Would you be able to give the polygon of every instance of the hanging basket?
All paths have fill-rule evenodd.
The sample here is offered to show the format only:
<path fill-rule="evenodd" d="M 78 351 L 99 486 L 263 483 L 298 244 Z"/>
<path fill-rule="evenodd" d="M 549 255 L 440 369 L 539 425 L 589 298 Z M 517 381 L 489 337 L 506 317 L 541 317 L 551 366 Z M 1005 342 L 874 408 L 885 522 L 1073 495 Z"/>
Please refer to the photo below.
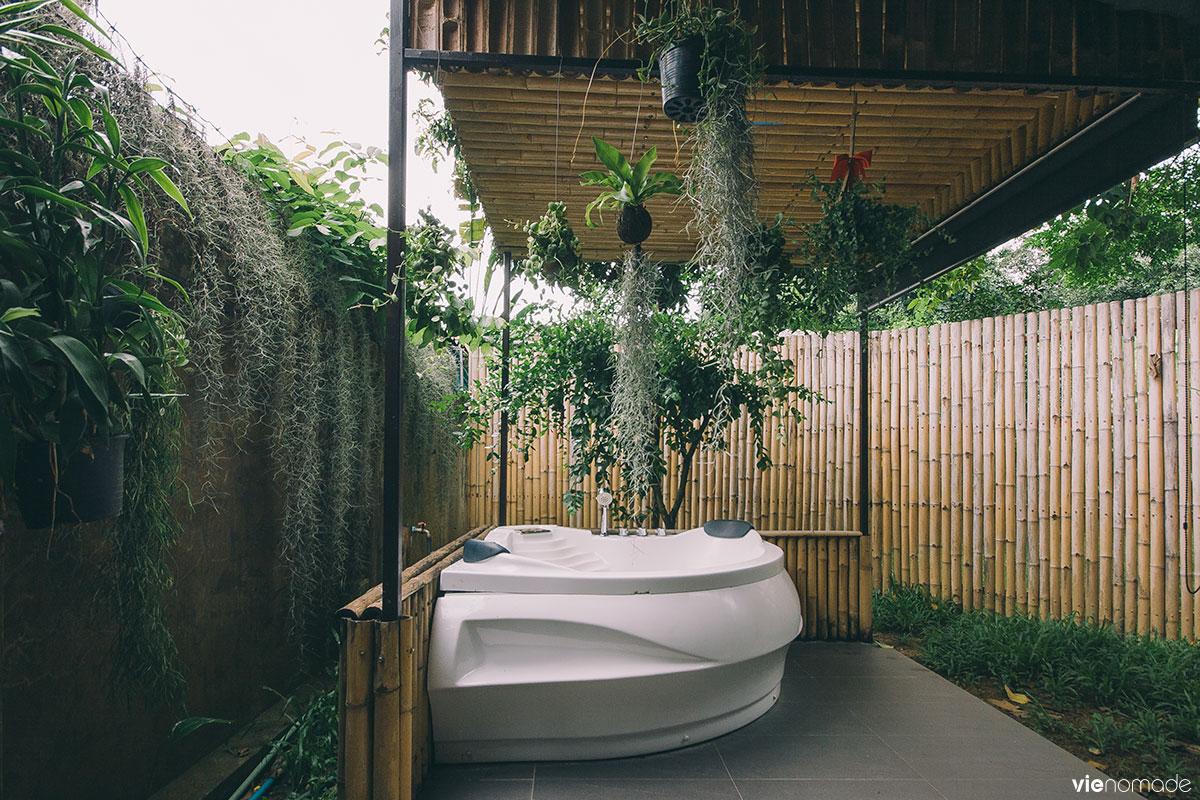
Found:
<path fill-rule="evenodd" d="M 667 117 L 677 122 L 691 124 L 703 119 L 707 111 L 699 80 L 703 42 L 698 36 L 675 41 L 661 56 L 659 62 L 662 89 L 663 109 Z"/>
<path fill-rule="evenodd" d="M 652 228 L 652 217 L 643 205 L 622 206 L 617 219 L 617 230 L 618 236 L 623 243 L 631 245 L 641 244 L 650 235 Z"/>
<path fill-rule="evenodd" d="M 48 443 L 22 444 L 17 453 L 15 491 L 18 505 L 26 527 L 30 529 L 41 529 L 63 524 L 85 523 L 120 515 L 123 503 L 124 457 L 127 435 L 93 439 L 87 450 L 74 454 L 68 461 L 59 457 L 57 491 L 54 478 L 54 446 Z"/>

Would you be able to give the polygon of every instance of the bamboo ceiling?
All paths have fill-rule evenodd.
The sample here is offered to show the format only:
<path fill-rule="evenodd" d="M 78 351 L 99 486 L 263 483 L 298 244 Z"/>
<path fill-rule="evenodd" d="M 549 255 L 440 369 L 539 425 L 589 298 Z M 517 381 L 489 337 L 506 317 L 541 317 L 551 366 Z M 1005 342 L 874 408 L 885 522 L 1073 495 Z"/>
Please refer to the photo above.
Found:
<path fill-rule="evenodd" d="M 1048 92 L 921 90 L 777 85 L 766 89 L 750 106 L 756 134 L 758 176 L 761 183 L 760 213 L 767 220 L 779 212 L 805 223 L 817 217 L 806 180 L 811 173 L 827 181 L 835 155 L 851 150 L 852 111 L 857 108 L 853 151 L 874 150 L 868 180 L 885 182 L 889 202 L 920 205 L 935 219 L 957 208 L 1110 107 L 1115 96 Z M 658 168 L 683 173 L 689 160 L 686 129 L 672 124 L 662 113 L 658 84 L 579 77 L 550 77 L 457 73 L 440 75 L 439 83 L 460 136 L 465 161 L 474 178 L 500 248 L 521 252 L 526 246 L 520 224 L 543 214 L 548 201 L 563 200 L 589 260 L 618 258 L 621 247 L 609 215 L 600 229 L 586 228 L 582 212 L 596 192 L 579 184 L 578 173 L 598 168 L 590 137 L 597 135 L 636 157 L 652 146 L 659 148 Z M 686 229 L 692 211 L 673 197 L 657 197 L 648 204 L 656 225 L 646 245 L 662 261 L 687 260 L 694 252 L 694 239 Z"/>
<path fill-rule="evenodd" d="M 815 217 L 806 181 L 810 173 L 827 180 L 834 156 L 850 151 L 852 109 L 858 110 L 853 149 L 875 151 L 867 180 L 885 182 L 891 202 L 920 204 L 935 220 L 961 208 L 1137 91 L 1200 93 L 1200 26 L 1192 3 L 1156 0 L 1160 12 L 1147 11 L 1147 0 L 741 0 L 735 3 L 748 23 L 756 25 L 770 83 L 752 103 L 751 117 L 756 127 L 762 216 L 783 212 L 802 222 Z M 563 199 L 589 258 L 613 258 L 619 251 L 611 221 L 599 231 L 583 226 L 583 209 L 595 193 L 578 185 L 578 173 L 597 167 L 589 138 L 596 134 L 636 157 L 649 146 L 659 147 L 659 168 L 683 173 L 688 163 L 686 132 L 663 117 L 658 85 L 628 79 L 629 70 L 649 54 L 629 35 L 638 14 L 657 15 L 663 0 L 418 0 L 412 3 L 410 43 L 440 84 L 499 246 L 520 252 L 526 244 L 518 225 L 543 214 L 547 201 Z M 686 229 L 690 211 L 670 197 L 649 203 L 656 225 L 647 245 L 662 260 L 687 259 L 695 249 Z M 481 55 L 455 63 L 454 55 Z"/>

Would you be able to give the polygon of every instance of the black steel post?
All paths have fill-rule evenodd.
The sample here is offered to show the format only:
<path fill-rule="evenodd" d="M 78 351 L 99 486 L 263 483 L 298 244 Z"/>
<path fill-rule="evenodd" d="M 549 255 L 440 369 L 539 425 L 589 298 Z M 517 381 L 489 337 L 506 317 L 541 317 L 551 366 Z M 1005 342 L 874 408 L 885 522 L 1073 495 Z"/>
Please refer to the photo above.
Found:
<path fill-rule="evenodd" d="M 399 618 L 403 561 L 402 530 L 403 526 L 402 453 L 402 415 L 403 411 L 402 378 L 404 370 L 406 285 L 404 266 L 405 254 L 407 101 L 405 52 L 408 4 L 407 0 L 390 0 L 389 72 L 389 95 L 387 255 L 387 286 L 394 289 L 397 299 L 387 304 L 385 313 L 383 466 L 382 619 L 390 622 Z"/>
<path fill-rule="evenodd" d="M 864 537 L 870 537 L 870 504 L 869 463 L 870 423 L 869 393 L 870 387 L 869 340 L 867 297 L 861 294 L 858 301 L 860 366 L 859 371 L 859 472 L 859 487 L 860 531 Z"/>
<path fill-rule="evenodd" d="M 507 525 L 508 475 L 509 449 L 508 444 L 509 424 L 507 406 L 509 398 L 510 366 L 510 333 L 508 325 L 511 317 L 511 273 L 512 257 L 510 251 L 505 251 L 503 256 L 504 272 L 502 316 L 505 324 L 502 332 L 501 393 L 500 439 L 499 446 L 500 461 L 498 487 L 499 501 L 497 525 Z"/>

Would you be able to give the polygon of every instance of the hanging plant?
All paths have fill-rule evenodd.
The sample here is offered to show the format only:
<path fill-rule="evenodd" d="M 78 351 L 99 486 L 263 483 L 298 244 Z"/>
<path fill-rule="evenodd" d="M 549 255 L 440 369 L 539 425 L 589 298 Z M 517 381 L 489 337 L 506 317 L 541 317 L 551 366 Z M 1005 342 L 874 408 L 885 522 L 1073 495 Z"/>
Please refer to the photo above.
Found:
<path fill-rule="evenodd" d="M 581 185 L 601 186 L 605 190 L 585 208 L 585 219 L 588 227 L 598 227 L 602 221 L 601 213 L 606 208 L 618 208 L 617 233 L 622 242 L 633 245 L 640 244 L 650 235 L 653 220 L 643 204 L 649 199 L 660 194 L 681 194 L 682 186 L 678 177 L 668 172 L 649 172 L 657 158 L 657 148 L 651 147 L 634 166 L 614 147 L 598 137 L 592 137 L 596 155 L 608 171 L 591 171 L 581 174 Z M 593 222 L 592 211 L 597 211 L 600 222 Z"/>
<path fill-rule="evenodd" d="M 801 270 L 800 295 L 803 309 L 812 326 L 824 329 L 832 327 L 835 319 L 861 292 L 890 284 L 900 271 L 911 264 L 913 236 L 926 220 L 918 205 L 902 206 L 886 203 L 882 199 L 885 189 L 882 183 L 872 184 L 848 180 L 825 182 L 810 176 L 813 200 L 821 206 L 821 220 L 804 227 L 800 256 L 808 268 Z"/>
<path fill-rule="evenodd" d="M 660 267 L 646 256 L 641 246 L 628 249 L 624 262 L 618 317 L 618 327 L 613 404 L 616 450 L 622 460 L 622 472 L 627 488 L 637 497 L 644 497 L 652 483 L 656 466 L 655 454 L 659 452 L 658 433 L 658 403 L 662 385 L 662 379 L 655 351 L 657 302 Z"/>
<path fill-rule="evenodd" d="M 703 43 L 696 80 L 705 103 L 689 136 L 694 155 L 685 178 L 686 196 L 695 209 L 693 228 L 699 240 L 695 260 L 701 271 L 701 296 L 706 324 L 715 340 L 723 342 L 728 355 L 747 338 L 742 303 L 752 267 L 752 239 L 759 223 L 757 213 L 759 185 L 756 175 L 753 131 L 746 112 L 746 99 L 761 80 L 762 66 L 754 41 L 755 29 L 745 24 L 735 12 L 689 0 L 675 0 L 665 3 L 662 14 L 654 18 L 640 17 L 635 33 L 640 40 L 653 46 L 660 67 L 674 67 L 679 44 L 697 40 Z M 671 78 L 675 85 L 682 85 L 682 79 Z"/>

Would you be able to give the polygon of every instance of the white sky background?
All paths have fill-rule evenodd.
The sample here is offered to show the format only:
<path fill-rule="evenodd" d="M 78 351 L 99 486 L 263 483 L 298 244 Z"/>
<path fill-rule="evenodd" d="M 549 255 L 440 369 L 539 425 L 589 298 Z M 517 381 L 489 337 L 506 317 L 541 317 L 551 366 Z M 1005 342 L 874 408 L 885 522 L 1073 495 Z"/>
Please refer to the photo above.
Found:
<path fill-rule="evenodd" d="M 375 43 L 387 22 L 388 0 L 205 0 L 199 3 L 176 0 L 99 0 L 99 9 L 156 75 L 151 81 L 168 86 L 221 132 L 206 131 L 210 144 L 218 144 L 237 133 L 264 134 L 291 156 L 301 151 L 301 138 L 321 149 L 329 141 L 341 140 L 386 148 L 388 131 L 388 60 Z M 436 175 L 424 159 L 409 156 L 407 221 L 414 222 L 420 209 L 430 207 L 436 216 L 454 228 L 466 217 L 454 197 L 447 164 Z M 438 92 L 409 75 L 409 107 L 413 110 L 421 97 L 439 98 Z M 386 173 L 381 169 L 379 180 L 364 187 L 365 198 L 386 208 Z M 113 37 L 131 69 L 136 64 L 119 37 Z M 496 280 L 488 310 L 495 311 Z M 409 148 L 417 132 L 409 125 Z"/>

